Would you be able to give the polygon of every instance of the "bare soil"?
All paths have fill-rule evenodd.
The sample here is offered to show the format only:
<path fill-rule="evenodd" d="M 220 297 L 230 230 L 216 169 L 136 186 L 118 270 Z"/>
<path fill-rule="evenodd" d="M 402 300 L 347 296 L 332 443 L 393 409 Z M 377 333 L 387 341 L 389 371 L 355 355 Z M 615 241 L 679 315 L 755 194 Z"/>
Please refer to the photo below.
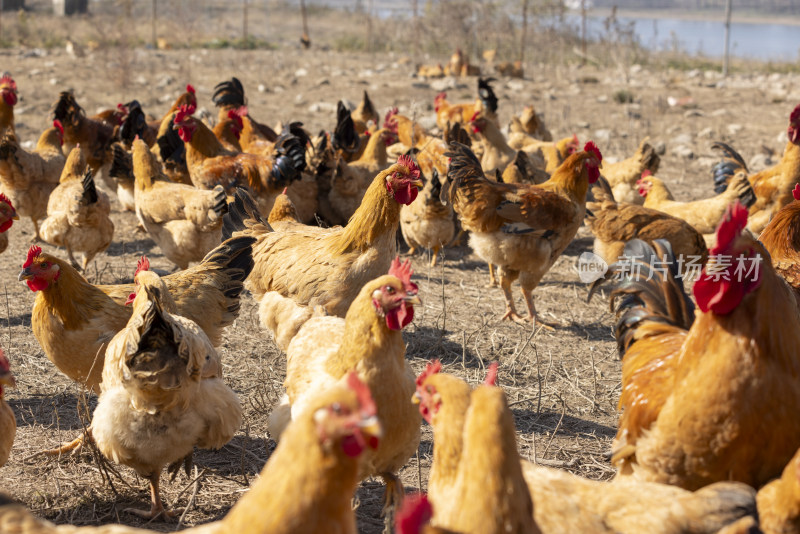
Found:
<path fill-rule="evenodd" d="M 486 289 L 488 267 L 465 246 L 447 249 L 443 266 L 429 269 L 427 256 L 413 260 L 424 305 L 405 332 L 408 360 L 418 373 L 432 357 L 442 359 L 446 371 L 474 382 L 482 380 L 489 362 L 500 361 L 500 380 L 514 411 L 521 455 L 592 478 L 607 479 L 614 473 L 606 457 L 616 429 L 620 366 L 611 332 L 613 318 L 603 297 L 586 303 L 587 286 L 579 281 L 574 265 L 579 254 L 591 248 L 592 238 L 584 228 L 534 292 L 538 310 L 564 326 L 551 333 L 498 321 L 504 307 L 500 289 Z M 50 108 L 60 91 L 70 87 L 89 114 L 136 97 L 153 116 L 161 115 L 188 81 L 196 86 L 200 105 L 216 116 L 210 97 L 215 84 L 236 74 L 246 86 L 252 115 L 265 122 L 300 120 L 313 132 L 334 127 L 336 99 L 345 98 L 357 102 L 365 88 L 381 111 L 396 104 L 402 112 L 430 122 L 432 101 L 440 86 L 411 76 L 414 69 L 396 56 L 285 49 L 278 51 L 190 50 L 132 50 L 123 58 L 103 49 L 78 59 L 60 51 L 0 51 L 2 67 L 16 76 L 20 97 L 16 112 L 19 139 L 32 143 L 48 125 Z M 715 73 L 530 65 L 525 80 L 498 80 L 501 123 L 533 103 L 557 138 L 576 133 L 582 141 L 594 139 L 609 160 L 630 156 L 645 135 L 666 148 L 659 174 L 682 200 L 712 195 L 709 145 L 714 138 L 733 142 L 748 160 L 761 153 L 783 151 L 788 113 L 800 99 L 797 75 L 741 74 L 723 81 Z M 29 506 L 38 515 L 60 524 L 95 525 L 112 522 L 141 526 L 142 522 L 121 509 L 148 506 L 148 484 L 128 468 L 103 464 L 91 449 L 78 458 L 28 459 L 35 452 L 74 438 L 88 422 L 95 401 L 49 363 L 31 332 L 31 309 L 35 296 L 16 278 L 33 234 L 31 222 L 23 219 L 10 230 L 11 245 L 0 261 L 0 338 L 18 381 L 18 389 L 7 391 L 7 399 L 17 416 L 18 431 L 10 462 L 0 470 L 0 489 Z M 218 452 L 199 451 L 195 456 L 196 472 L 162 484 L 167 504 L 188 509 L 180 525 L 190 526 L 221 518 L 255 479 L 276 445 L 266 433 L 266 418 L 282 392 L 285 359 L 258 323 L 256 304 L 246 294 L 239 319 L 227 332 L 221 349 L 227 380 L 244 402 L 245 422 L 233 441 Z M 130 280 L 139 256 L 147 253 L 155 269 L 173 269 L 147 235 L 138 231 L 135 216 L 115 203 L 113 217 L 117 229 L 113 245 L 90 266 L 86 277 L 95 284 Z M 359 531 L 381 532 L 382 483 L 367 480 L 357 492 Z M 432 451 L 431 429 L 425 424 L 418 458 L 412 458 L 400 473 L 408 491 L 425 490 Z M 453 102 L 474 99 L 476 78 L 456 80 L 447 91 Z M 613 95 L 623 88 L 633 95 L 633 103 L 617 104 Z M 153 521 L 147 527 L 159 530 L 176 530 L 176 524 Z M 690 99 L 686 106 L 669 106 L 668 97 Z M 127 72 L 125 85 L 112 73 L 123 66 Z M 44 244 L 44 249 L 64 257 L 64 252 Z M 693 153 L 680 156 L 672 151 L 682 147 Z M 753 167 L 767 164 L 761 155 Z"/>

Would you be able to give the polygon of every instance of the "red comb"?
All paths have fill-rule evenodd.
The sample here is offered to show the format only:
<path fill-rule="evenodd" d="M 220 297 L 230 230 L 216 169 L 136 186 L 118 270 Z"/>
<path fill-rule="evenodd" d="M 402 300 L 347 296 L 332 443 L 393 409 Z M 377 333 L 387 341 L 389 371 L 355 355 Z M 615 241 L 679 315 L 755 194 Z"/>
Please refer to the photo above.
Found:
<path fill-rule="evenodd" d="M 188 117 L 192 115 L 196 110 L 196 106 L 191 104 L 187 105 L 181 105 L 175 116 L 174 121 L 176 123 L 181 123 Z"/>
<path fill-rule="evenodd" d="M 400 508 L 396 513 L 395 524 L 397 534 L 417 534 L 421 532 L 423 527 L 430 522 L 433 516 L 433 508 L 425 494 L 419 493 L 417 494 L 407 495 Z"/>
<path fill-rule="evenodd" d="M 652 173 L 649 169 L 645 169 L 641 174 L 641 178 L 644 178 L 652 175 Z"/>
<path fill-rule="evenodd" d="M 23 264 L 23 268 L 30 267 L 35 259 L 43 252 L 40 246 L 32 245 L 29 250 L 27 254 L 26 262 Z"/>
<path fill-rule="evenodd" d="M 62 137 L 64 133 L 64 129 L 62 123 L 58 120 L 54 120 L 53 122 L 53 126 L 61 133 Z"/>
<path fill-rule="evenodd" d="M 413 176 L 414 179 L 420 179 L 420 170 L 417 165 L 409 155 L 404 154 L 398 158 L 397 163 L 404 166 L 408 169 L 409 176 Z"/>
<path fill-rule="evenodd" d="M 127 112 L 127 107 L 122 103 L 118 103 L 117 105 L 117 109 L 120 111 Z"/>
<path fill-rule="evenodd" d="M 710 256 L 719 254 L 728 250 L 733 241 L 739 236 L 747 225 L 748 217 L 748 210 L 738 201 L 728 207 L 722 221 L 719 226 L 716 233 L 717 241 L 716 245 L 709 252 Z"/>
<path fill-rule="evenodd" d="M 413 272 L 411 268 L 411 263 L 409 258 L 405 262 L 401 262 L 399 256 L 392 261 L 388 274 L 396 277 L 401 280 L 407 293 L 417 294 L 418 290 L 418 287 L 415 283 L 411 282 L 411 276 Z"/>
<path fill-rule="evenodd" d="M 351 371 L 347 378 L 347 386 L 356 393 L 360 404 L 360 413 L 363 415 L 377 415 L 377 409 L 373 398 L 369 389 L 359 377 L 355 371 Z"/>
<path fill-rule="evenodd" d="M 498 368 L 499 366 L 499 362 L 493 362 L 489 367 L 487 374 L 483 383 L 490 386 L 496 386 Z"/>
<path fill-rule="evenodd" d="M 579 146 L 579 140 L 577 134 L 573 134 L 573 142 L 577 145 Z"/>
<path fill-rule="evenodd" d="M 437 359 L 432 361 L 428 363 L 424 371 L 417 377 L 416 382 L 416 386 L 421 386 L 425 381 L 428 377 L 439 373 L 442 367 L 441 361 Z"/>
<path fill-rule="evenodd" d="M 399 113 L 398 107 L 393 107 L 386 112 L 384 123 L 384 128 L 389 128 L 395 131 L 397 127 L 396 122 L 393 117 Z"/>
<path fill-rule="evenodd" d="M 137 267 L 134 274 L 134 279 L 138 273 L 142 271 L 149 271 L 150 267 L 150 263 L 148 258 L 146 256 L 142 256 L 137 263 Z"/>
<path fill-rule="evenodd" d="M 585 152 L 591 152 L 597 157 L 600 162 L 602 162 L 602 155 L 600 151 L 594 143 L 593 141 L 590 141 L 585 144 L 584 149 Z"/>
<path fill-rule="evenodd" d="M 800 200 L 800 184 L 796 184 L 796 185 L 792 193 L 795 200 Z"/>
<path fill-rule="evenodd" d="M 1 193 L 0 194 L 0 202 L 6 203 L 8 205 L 13 209 L 14 209 L 13 205 L 11 201 L 5 194 Z"/>
<path fill-rule="evenodd" d="M 186 91 L 191 94 L 194 95 L 195 95 L 195 89 L 191 84 L 187 84 L 186 87 Z"/>
<path fill-rule="evenodd" d="M 14 80 L 9 73 L 5 72 L 0 79 L 0 85 L 5 86 L 13 90 L 17 90 L 17 86 Z"/>
<path fill-rule="evenodd" d="M 447 93 L 443 91 L 443 92 L 438 93 L 434 99 L 435 102 L 446 99 L 447 97 Z"/>
<path fill-rule="evenodd" d="M 479 111 L 475 111 L 475 112 L 470 119 L 470 122 L 474 122 L 480 115 L 481 112 Z"/>
<path fill-rule="evenodd" d="M 283 191 L 282 192 L 283 195 L 287 195 L 288 187 L 285 187 Z"/>
<path fill-rule="evenodd" d="M 236 108 L 233 110 L 238 117 L 243 117 L 247 116 L 249 111 L 247 106 L 241 106 L 238 108 Z"/>
<path fill-rule="evenodd" d="M 790 117 L 790 122 L 791 124 L 800 123 L 800 104 L 798 104 L 794 109 L 791 114 Z"/>

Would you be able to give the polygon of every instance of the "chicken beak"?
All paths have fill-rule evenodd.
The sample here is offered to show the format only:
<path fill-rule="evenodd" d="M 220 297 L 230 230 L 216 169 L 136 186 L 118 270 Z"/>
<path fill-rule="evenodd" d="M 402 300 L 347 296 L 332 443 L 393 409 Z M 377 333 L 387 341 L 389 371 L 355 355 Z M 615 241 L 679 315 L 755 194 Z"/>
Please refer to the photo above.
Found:
<path fill-rule="evenodd" d="M 411 400 L 412 404 L 417 405 L 419 405 L 420 404 L 422 399 L 418 392 L 415 392 L 412 396 Z"/>
<path fill-rule="evenodd" d="M 423 182 L 419 179 L 416 179 L 411 182 L 412 184 L 413 185 L 419 189 L 422 189 L 424 186 Z"/>
<path fill-rule="evenodd" d="M 403 301 L 407 303 L 412 305 L 421 306 L 422 302 L 418 295 L 414 294 L 415 295 L 407 295 L 403 297 Z"/>
<path fill-rule="evenodd" d="M 364 419 L 359 423 L 359 427 L 362 432 L 369 437 L 376 438 L 374 439 L 379 440 L 383 435 L 383 431 L 382 426 L 377 416 L 373 415 Z"/>
<path fill-rule="evenodd" d="M 0 375 L 0 385 L 6 386 L 11 388 L 16 387 L 16 382 L 14 377 L 11 372 L 6 372 Z"/>
<path fill-rule="evenodd" d="M 34 274 L 27 268 L 23 268 L 19 274 L 18 279 L 18 281 L 30 280 L 30 279 L 34 278 Z"/>
<path fill-rule="evenodd" d="M 11 218 L 13 219 L 11 220 L 19 220 L 20 218 L 16 211 L 14 211 L 14 212 Z"/>

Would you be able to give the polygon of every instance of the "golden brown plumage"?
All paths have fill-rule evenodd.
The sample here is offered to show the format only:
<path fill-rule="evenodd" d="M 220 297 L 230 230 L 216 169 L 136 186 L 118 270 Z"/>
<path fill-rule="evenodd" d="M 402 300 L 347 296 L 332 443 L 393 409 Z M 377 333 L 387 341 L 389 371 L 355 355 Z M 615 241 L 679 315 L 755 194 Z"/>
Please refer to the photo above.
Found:
<path fill-rule="evenodd" d="M 92 169 L 87 170 L 82 150 L 76 147 L 70 153 L 64 166 L 59 183 L 49 196 L 47 207 L 47 217 L 41 225 L 41 236 L 42 240 L 53 245 L 64 247 L 73 266 L 79 268 L 72 252 L 82 252 L 83 258 L 80 267 L 85 270 L 90 262 L 97 254 L 106 250 L 111 243 L 114 232 L 114 225 L 110 218 L 110 203 L 107 195 L 96 188 Z"/>
<path fill-rule="evenodd" d="M 591 175 L 594 180 L 602 158 L 593 144 L 587 144 L 588 151 L 573 154 L 556 170 L 548 181 L 540 185 L 495 183 L 486 178 L 476 157 L 466 146 L 454 142 L 448 154 L 451 158 L 448 174 L 449 187 L 442 189 L 442 200 L 451 203 L 461 222 L 464 229 L 471 232 L 470 245 L 483 260 L 499 267 L 500 279 L 506 302 L 506 318 L 523 321 L 516 313 L 510 291 L 511 284 L 518 276 L 529 314 L 528 321 L 537 320 L 531 293 L 558 257 L 572 240 L 584 218 L 586 193 Z"/>
<path fill-rule="evenodd" d="M 455 233 L 455 224 L 452 207 L 443 205 L 439 199 L 442 186 L 438 172 L 434 167 L 431 177 L 422 189 L 419 200 L 401 208 L 400 219 L 400 226 L 403 237 L 410 248 L 409 254 L 414 254 L 417 248 L 431 249 L 431 266 L 435 266 L 438 259 L 439 252 L 444 246 L 452 241 Z"/>
<path fill-rule="evenodd" d="M 299 228 L 303 226 L 298 219 L 295 207 L 287 193 L 287 189 L 284 189 L 284 192 L 277 196 L 268 217 L 268 224 L 276 231 L 282 231 L 286 229 Z"/>
<path fill-rule="evenodd" d="M 16 83 L 8 72 L 3 72 L 0 78 L 0 136 L 10 136 L 16 139 L 14 120 L 14 107 L 18 100 L 18 95 Z"/>
<path fill-rule="evenodd" d="M 665 239 L 669 241 L 675 254 L 683 257 L 687 262 L 693 258 L 696 265 L 702 265 L 707 259 L 708 251 L 704 238 L 695 228 L 685 221 L 663 212 L 624 202 L 617 202 L 605 180 L 601 179 L 592 189 L 594 201 L 587 203 L 587 208 L 591 213 L 587 218 L 587 223 L 595 237 L 594 246 L 594 253 L 600 256 L 609 265 L 617 261 L 627 241 L 638 238 L 651 243 L 656 239 Z"/>
<path fill-rule="evenodd" d="M 20 275 L 37 294 L 32 313 L 32 329 L 46 356 L 68 377 L 96 391 L 101 380 L 105 347 L 114 335 L 124 327 L 131 315 L 131 308 L 124 305 L 134 288 L 134 284 L 95 286 L 89 283 L 66 262 L 33 247 Z M 221 343 L 223 329 L 232 323 L 238 314 L 241 285 L 252 267 L 251 247 L 253 238 L 244 237 L 227 241 L 208 254 L 202 262 L 187 270 L 167 276 L 163 279 L 178 305 L 178 313 L 199 324 L 215 347 Z"/>
<path fill-rule="evenodd" d="M 610 269 L 605 279 L 622 274 L 612 287 L 611 298 L 634 295 L 619 302 L 617 336 L 623 363 L 622 391 L 620 401 L 622 415 L 614 445 L 613 462 L 618 466 L 620 474 L 695 489 L 719 480 L 737 480 L 758 487 L 778 475 L 800 445 L 800 425 L 792 409 L 800 399 L 800 390 L 794 378 L 800 371 L 800 360 L 795 349 L 800 340 L 800 318 L 792 292 L 772 267 L 762 246 L 746 233 L 747 210 L 735 204 L 721 224 L 709 264 L 692 287 L 700 312 L 688 328 L 690 303 L 678 283 L 661 281 L 678 273 L 674 257 L 663 247 L 656 253 L 640 240 L 625 255 L 642 257 L 635 269 L 628 260 Z M 653 257 L 668 261 L 648 268 Z M 663 264 L 667 274 L 655 275 Z"/>
<path fill-rule="evenodd" d="M 246 286 L 261 303 L 259 313 L 262 324 L 273 332 L 281 348 L 285 346 L 302 323 L 298 316 L 308 317 L 315 306 L 321 306 L 329 315 L 344 316 L 361 287 L 369 281 L 386 272 L 396 253 L 396 234 L 399 223 L 400 206 L 413 201 L 421 184 L 416 166 L 410 160 L 403 160 L 378 174 L 368 189 L 360 206 L 346 226 L 327 229 L 310 227 L 274 232 L 261 217 L 254 203 L 245 193 L 237 192 L 236 202 L 230 205 L 223 228 L 224 236 L 239 232 L 255 237 L 254 256 L 256 265 Z M 278 325 L 285 325 L 292 332 L 276 332 Z"/>
<path fill-rule="evenodd" d="M 270 416 L 269 429 L 273 438 L 279 439 L 287 424 L 305 412 L 315 395 L 343 381 L 349 372 L 355 370 L 372 392 L 385 433 L 377 449 L 367 453 L 362 461 L 361 477 L 381 475 L 387 483 L 387 505 L 398 502 L 404 491 L 395 474 L 417 450 L 420 432 L 420 414 L 410 400 L 414 390 L 414 373 L 405 358 L 405 346 L 401 331 L 413 318 L 415 304 L 419 305 L 416 285 L 410 281 L 410 265 L 402 266 L 396 259 L 389 273 L 367 283 L 360 291 L 343 319 L 339 317 L 315 317 L 304 323 L 287 348 L 286 394 Z"/>
<path fill-rule="evenodd" d="M 770 221 L 759 236 L 759 240 L 770 254 L 772 264 L 778 273 L 794 290 L 796 298 L 800 304 L 800 201 L 795 200 L 779 210 Z M 799 196 L 800 190 L 796 188 Z"/>
<path fill-rule="evenodd" d="M 608 181 L 615 199 L 619 202 L 624 202 L 639 205 L 643 204 L 644 200 L 638 193 L 636 182 L 641 178 L 643 171 L 648 170 L 652 174 L 656 174 L 660 164 L 660 157 L 649 143 L 649 138 L 645 138 L 641 142 L 635 154 L 628 158 L 615 163 L 607 163 L 603 165 L 602 176 Z"/>
<path fill-rule="evenodd" d="M 661 211 L 685 221 L 703 234 L 708 244 L 729 205 L 739 200 L 746 207 L 752 205 L 756 198 L 746 176 L 741 172 L 731 183 L 727 190 L 713 197 L 689 202 L 682 202 L 676 201 L 663 181 L 654 176 L 643 176 L 637 183 L 639 192 L 644 198 L 644 207 Z"/>
<path fill-rule="evenodd" d="M 610 483 L 586 479 L 563 470 L 545 467 L 520 459 L 524 479 L 533 502 L 533 515 L 537 527 L 546 534 L 566 532 L 679 534 L 687 532 L 712 533 L 744 516 L 755 513 L 755 491 L 745 484 L 725 482 L 714 484 L 694 493 L 672 486 L 623 478 Z M 475 398 L 471 402 L 469 386 L 458 377 L 437 372 L 438 364 L 432 364 L 418 380 L 416 397 L 434 432 L 434 454 L 428 486 L 430 498 L 435 510 L 443 509 L 447 515 L 450 508 L 464 508 L 463 501 L 454 500 L 454 484 L 466 438 L 464 434 L 465 417 Z M 471 472 L 478 481 L 484 481 L 483 474 L 468 465 L 461 468 Z M 478 499 L 472 499 L 469 506 L 477 506 Z M 484 419 L 484 426 L 489 427 L 490 420 Z M 486 445 L 487 449 L 494 451 L 496 446 Z M 440 516 L 435 514 L 435 523 Z"/>
<path fill-rule="evenodd" d="M 20 215 L 30 217 L 34 225 L 35 238 L 40 238 L 38 221 L 46 217 L 49 196 L 57 186 L 66 160 L 62 152 L 62 135 L 58 125 L 44 131 L 40 137 L 34 150 L 30 153 L 20 147 L 12 131 L 3 137 L 0 143 L 0 189 L 11 199 Z"/>
<path fill-rule="evenodd" d="M 61 123 L 64 129 L 64 152 L 69 154 L 78 144 L 89 167 L 98 179 L 102 179 L 110 189 L 116 190 L 116 185 L 107 173 L 112 161 L 111 146 L 115 139 L 115 128 L 105 122 L 87 117 L 84 111 L 71 92 L 65 91 L 60 93 L 59 99 L 54 106 L 53 118 Z"/>
<path fill-rule="evenodd" d="M 4 387 L 12 388 L 16 386 L 15 378 L 10 370 L 10 366 L 8 360 L 0 348 L 0 468 L 6 463 L 10 455 L 13 444 L 16 431 L 16 421 L 14 413 L 11 408 L 6 402 L 4 398 Z"/>
<path fill-rule="evenodd" d="M 740 172 L 746 173 L 757 198 L 756 202 L 750 207 L 749 229 L 757 235 L 762 231 L 776 212 L 793 200 L 792 192 L 796 184 L 800 183 L 800 104 L 798 104 L 790 114 L 787 134 L 789 138 L 781 160 L 774 166 L 751 175 L 741 156 L 729 145 L 719 142 L 713 144 L 712 148 L 719 150 L 723 153 L 723 158 L 713 169 L 716 193 L 724 191 L 733 176 Z"/>
<path fill-rule="evenodd" d="M 0 253 L 4 252 L 8 245 L 8 232 L 12 226 L 14 221 L 20 219 L 11 200 L 0 191 Z"/>
<path fill-rule="evenodd" d="M 800 452 L 797 452 L 783 470 L 781 476 L 761 488 L 756 497 L 758 508 L 759 526 L 763 534 L 788 534 L 800 532 Z"/>
<path fill-rule="evenodd" d="M 118 332 L 110 342 L 106 351 L 100 397 L 92 419 L 92 436 L 102 454 L 113 462 L 128 466 L 151 482 L 151 507 L 149 511 L 129 510 L 145 518 L 175 515 L 164 508 L 159 492 L 160 475 L 164 466 L 180 463 L 192 454 L 193 448 L 219 449 L 231 439 L 240 426 L 242 415 L 239 399 L 223 381 L 220 357 L 201 328 L 194 322 L 177 314 L 177 307 L 165 283 L 157 274 L 143 269 L 135 275 L 136 291 L 132 306 L 132 314 L 125 328 Z"/>
<path fill-rule="evenodd" d="M 226 195 L 221 186 L 209 191 L 173 182 L 164 176 L 159 163 L 141 139 L 133 142 L 133 171 L 135 179 L 135 197 L 137 218 L 168 259 L 182 269 L 186 269 L 190 263 L 202 260 L 205 255 L 219 244 L 221 236 L 222 217 L 227 210 Z"/>
<path fill-rule="evenodd" d="M 375 406 L 368 389 L 355 377 L 344 386 L 337 387 L 317 397 L 307 413 L 291 424 L 254 484 L 222 520 L 184 530 L 191 534 L 239 534 L 245 532 L 277 534 L 314 534 L 318 533 L 343 534 L 356 534 L 355 518 L 351 503 L 358 482 L 359 458 L 366 446 L 353 447 L 354 443 L 377 444 L 381 437 L 381 427 L 375 416 Z M 153 532 L 119 525 L 92 527 L 57 526 L 36 518 L 22 506 L 10 503 L 0 495 L 0 532 L 7 534 L 143 534 Z"/>

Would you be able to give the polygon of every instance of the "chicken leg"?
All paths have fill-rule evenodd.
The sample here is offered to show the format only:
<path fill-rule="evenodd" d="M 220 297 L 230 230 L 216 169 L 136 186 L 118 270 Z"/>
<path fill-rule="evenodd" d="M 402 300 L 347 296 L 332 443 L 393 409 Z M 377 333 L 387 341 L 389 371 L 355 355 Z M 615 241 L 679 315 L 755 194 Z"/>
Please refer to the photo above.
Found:
<path fill-rule="evenodd" d="M 498 286 L 498 283 L 495 274 L 495 268 L 493 264 L 492 263 L 488 263 L 490 279 L 490 282 L 485 287 L 489 288 Z"/>
<path fill-rule="evenodd" d="M 393 532 L 394 518 L 394 511 L 399 507 L 403 500 L 405 493 L 403 485 L 397 476 L 392 473 L 382 473 L 381 476 L 384 481 L 386 486 L 384 498 L 384 505 L 382 511 L 385 522 L 385 532 L 389 533 Z"/>
<path fill-rule="evenodd" d="M 163 515 L 165 519 L 175 517 L 182 511 L 178 510 L 169 510 L 165 508 L 161 499 L 159 486 L 160 482 L 160 470 L 147 478 L 150 482 L 151 496 L 151 510 L 145 510 L 130 508 L 125 509 L 124 512 L 133 514 L 145 519 L 151 520 Z"/>
<path fill-rule="evenodd" d="M 528 324 L 528 320 L 517 314 L 511 290 L 511 284 L 517 277 L 519 273 L 513 272 L 506 272 L 501 267 L 499 270 L 500 286 L 504 294 L 504 297 L 506 301 L 506 313 L 502 316 L 501 320 L 511 320 L 519 324 Z M 492 264 L 490 264 L 490 274 L 492 274 Z"/>
<path fill-rule="evenodd" d="M 528 310 L 529 316 L 527 321 L 535 325 L 540 325 L 544 328 L 550 331 L 554 331 L 554 329 L 562 325 L 556 323 L 544 321 L 537 315 L 533 301 L 532 294 L 532 289 L 528 289 L 524 287 L 521 287 L 521 292 L 527 308 Z"/>
<path fill-rule="evenodd" d="M 83 434 L 82 433 L 75 439 L 70 442 L 63 444 L 56 448 L 45 450 L 38 453 L 33 457 L 46 455 L 47 456 L 60 456 L 69 453 L 74 456 L 80 454 L 85 444 L 92 441 L 91 430 L 92 430 L 90 425 Z"/>
<path fill-rule="evenodd" d="M 437 264 L 438 255 L 441 248 L 439 245 L 435 245 L 437 246 L 434 246 L 432 252 L 432 256 L 430 266 L 434 268 Z"/>

